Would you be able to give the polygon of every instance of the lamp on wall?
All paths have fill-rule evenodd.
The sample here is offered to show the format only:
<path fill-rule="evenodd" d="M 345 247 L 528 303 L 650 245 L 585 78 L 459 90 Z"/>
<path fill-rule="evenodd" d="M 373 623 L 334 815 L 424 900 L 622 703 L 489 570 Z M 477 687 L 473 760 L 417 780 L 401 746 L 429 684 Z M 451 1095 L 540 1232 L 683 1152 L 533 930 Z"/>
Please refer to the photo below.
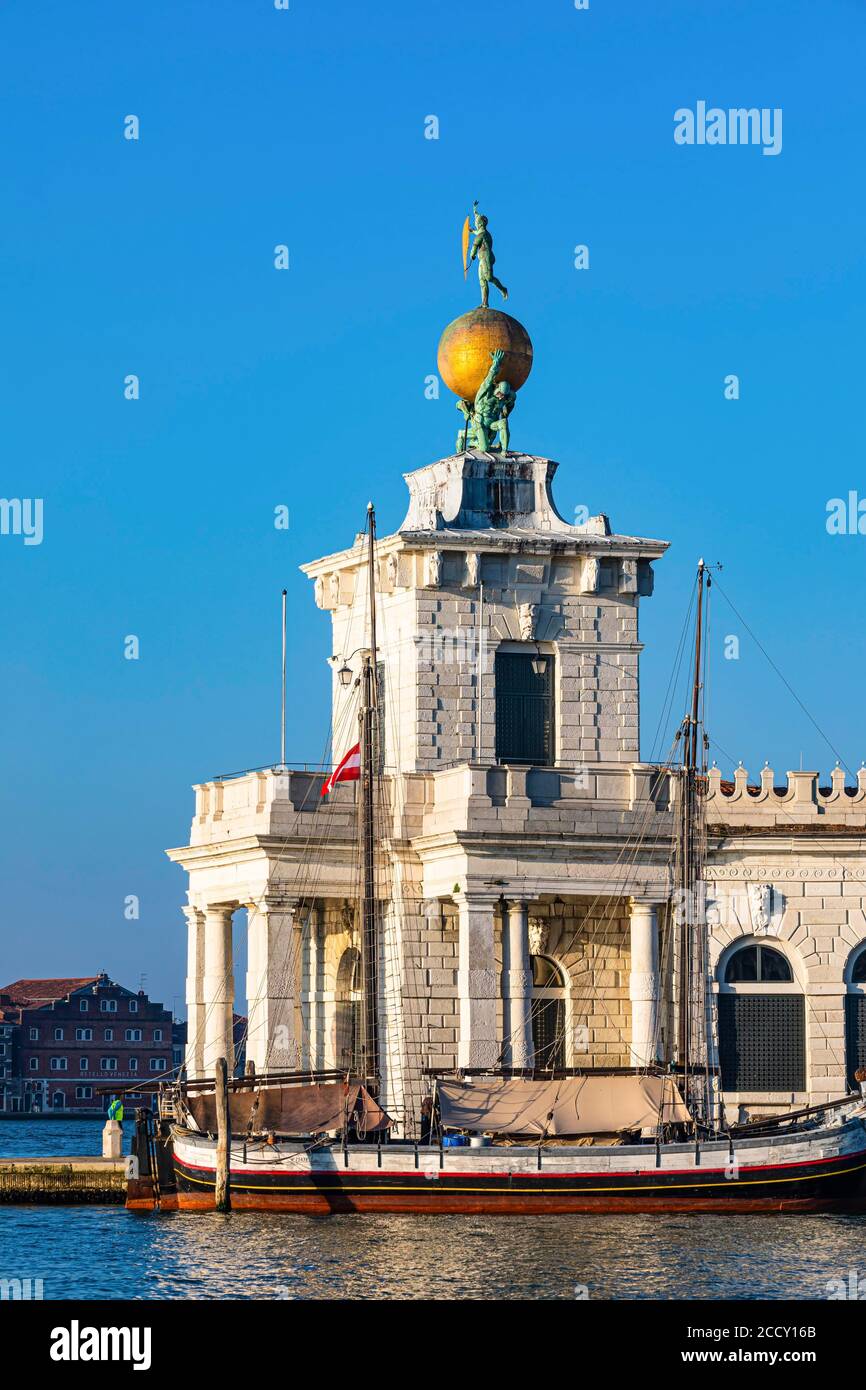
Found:
<path fill-rule="evenodd" d="M 548 662 L 548 657 L 536 650 L 536 654 L 532 657 L 531 662 L 533 672 L 536 676 L 541 677 L 546 673 Z"/>
<path fill-rule="evenodd" d="M 354 673 L 349 663 L 359 652 L 363 652 L 368 655 L 368 649 L 364 647 L 358 647 L 347 656 L 343 656 L 342 660 L 343 664 L 337 671 L 337 675 L 341 685 L 344 688 L 348 688 L 354 681 L 355 685 L 360 684 L 360 677 L 354 677 Z M 335 656 L 331 659 L 335 664 L 338 657 Z"/>

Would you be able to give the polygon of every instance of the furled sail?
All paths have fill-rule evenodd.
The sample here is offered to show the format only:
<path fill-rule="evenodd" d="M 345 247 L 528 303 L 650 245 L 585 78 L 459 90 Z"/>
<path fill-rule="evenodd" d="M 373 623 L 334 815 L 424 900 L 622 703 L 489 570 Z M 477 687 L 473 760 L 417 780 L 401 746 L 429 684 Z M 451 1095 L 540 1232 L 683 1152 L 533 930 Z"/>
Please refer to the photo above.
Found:
<path fill-rule="evenodd" d="M 658 1124 L 689 1123 L 692 1119 L 672 1077 L 644 1075 L 599 1076 L 588 1075 L 557 1080 L 490 1079 L 471 1082 L 440 1080 L 437 1090 L 443 1127 L 507 1135 L 539 1137 L 571 1137 L 655 1128 Z"/>
<path fill-rule="evenodd" d="M 230 1091 L 229 1100 L 232 1133 L 236 1136 L 265 1130 L 292 1135 L 318 1134 L 341 1129 L 349 1122 L 360 1132 L 386 1131 L 393 1122 L 363 1085 L 337 1082 Z M 214 1093 L 205 1093 L 187 1095 L 187 1105 L 200 1132 L 213 1133 L 216 1129 L 216 1111 Z"/>

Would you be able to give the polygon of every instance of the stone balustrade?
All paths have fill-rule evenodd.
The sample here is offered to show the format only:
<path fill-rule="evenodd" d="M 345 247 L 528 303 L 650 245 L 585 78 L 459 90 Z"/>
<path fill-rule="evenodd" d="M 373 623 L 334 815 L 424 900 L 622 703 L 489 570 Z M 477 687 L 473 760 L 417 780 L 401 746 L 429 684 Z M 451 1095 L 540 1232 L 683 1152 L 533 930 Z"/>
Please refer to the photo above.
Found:
<path fill-rule="evenodd" d="M 385 796 L 394 813 L 388 832 L 404 836 L 435 834 L 442 830 L 497 829 L 579 830 L 590 825 L 599 832 L 629 830 L 629 821 L 650 811 L 670 821 L 677 790 L 676 779 L 663 769 L 647 764 L 594 764 L 581 768 L 544 768 L 466 763 L 434 773 L 411 773 L 385 779 Z M 324 773 L 267 769 L 196 785 L 196 808 L 190 844 L 205 845 L 251 835 L 308 835 L 314 816 L 339 838 L 355 834 L 356 793 L 354 784 L 338 784 L 326 798 L 320 796 Z M 866 767 L 859 770 L 856 787 L 847 785 L 844 769 L 837 767 L 826 784 L 815 771 L 789 771 L 785 784 L 780 786 L 772 769 L 765 766 L 756 784 L 740 766 L 729 781 L 716 766 L 708 774 L 706 813 L 708 825 L 775 827 L 815 824 L 866 828 Z"/>
<path fill-rule="evenodd" d="M 434 773 L 408 773 L 384 778 L 385 799 L 392 812 L 388 833 L 407 838 L 450 830 L 475 830 L 481 825 L 504 831 L 528 829 L 562 831 L 592 828 L 608 832 L 632 831 L 635 815 L 645 815 L 648 808 L 668 820 L 674 792 L 669 775 L 650 765 L 595 764 L 580 768 L 541 768 L 466 763 Z M 266 769 L 198 784 L 190 845 L 201 846 L 258 835 L 308 836 L 315 818 L 329 834 L 341 839 L 355 834 L 356 784 L 338 784 L 326 798 L 320 796 L 324 773 Z"/>
<path fill-rule="evenodd" d="M 778 785 L 773 769 L 765 765 L 758 783 L 750 782 L 747 770 L 741 766 L 736 769 L 732 780 L 726 781 L 717 767 L 711 768 L 708 775 L 706 810 L 708 824 L 749 824 L 780 827 L 805 824 L 820 820 L 824 825 L 866 827 L 866 766 L 859 769 L 856 787 L 846 786 L 846 772 L 838 765 L 832 772 L 829 785 L 821 784 L 819 773 L 812 771 L 789 771 L 785 785 Z"/>

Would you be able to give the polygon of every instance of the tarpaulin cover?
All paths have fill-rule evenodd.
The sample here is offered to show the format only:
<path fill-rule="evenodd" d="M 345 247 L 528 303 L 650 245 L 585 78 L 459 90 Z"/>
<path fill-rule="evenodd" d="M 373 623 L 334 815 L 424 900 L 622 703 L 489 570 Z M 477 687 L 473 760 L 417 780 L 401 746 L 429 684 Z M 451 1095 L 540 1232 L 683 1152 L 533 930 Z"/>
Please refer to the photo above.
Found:
<path fill-rule="evenodd" d="M 241 1089 L 229 1091 L 229 1102 L 232 1134 L 237 1136 L 247 1132 L 252 1116 L 252 1133 L 267 1130 L 285 1134 L 315 1134 L 344 1128 L 347 1116 L 360 1129 L 370 1132 L 389 1128 L 392 1121 L 362 1085 L 337 1082 Z M 214 1133 L 217 1129 L 215 1094 L 211 1091 L 187 1096 L 187 1105 L 200 1131 Z"/>
<path fill-rule="evenodd" d="M 687 1123 L 692 1119 L 672 1078 L 646 1075 L 585 1076 L 553 1080 L 494 1079 L 471 1082 L 439 1081 L 438 1090 L 441 1117 L 444 1127 L 510 1135 L 565 1137 L 655 1128 L 661 1118 L 661 1123 Z"/>

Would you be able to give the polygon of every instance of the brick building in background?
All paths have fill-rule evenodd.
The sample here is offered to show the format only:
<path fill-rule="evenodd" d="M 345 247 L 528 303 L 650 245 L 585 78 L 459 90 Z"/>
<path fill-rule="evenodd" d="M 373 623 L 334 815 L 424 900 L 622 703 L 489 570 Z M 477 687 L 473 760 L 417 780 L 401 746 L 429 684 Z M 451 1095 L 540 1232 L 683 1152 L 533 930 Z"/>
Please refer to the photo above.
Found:
<path fill-rule="evenodd" d="M 0 1113 L 102 1114 L 110 1103 L 110 1094 L 97 1088 L 116 1086 L 128 1105 L 151 1104 L 151 1095 L 137 1092 L 135 1086 L 167 1075 L 180 1060 L 176 1038 L 183 1026 L 173 1023 L 172 1013 L 140 991 L 129 990 L 102 973 L 89 978 L 21 979 L 0 989 Z"/>

